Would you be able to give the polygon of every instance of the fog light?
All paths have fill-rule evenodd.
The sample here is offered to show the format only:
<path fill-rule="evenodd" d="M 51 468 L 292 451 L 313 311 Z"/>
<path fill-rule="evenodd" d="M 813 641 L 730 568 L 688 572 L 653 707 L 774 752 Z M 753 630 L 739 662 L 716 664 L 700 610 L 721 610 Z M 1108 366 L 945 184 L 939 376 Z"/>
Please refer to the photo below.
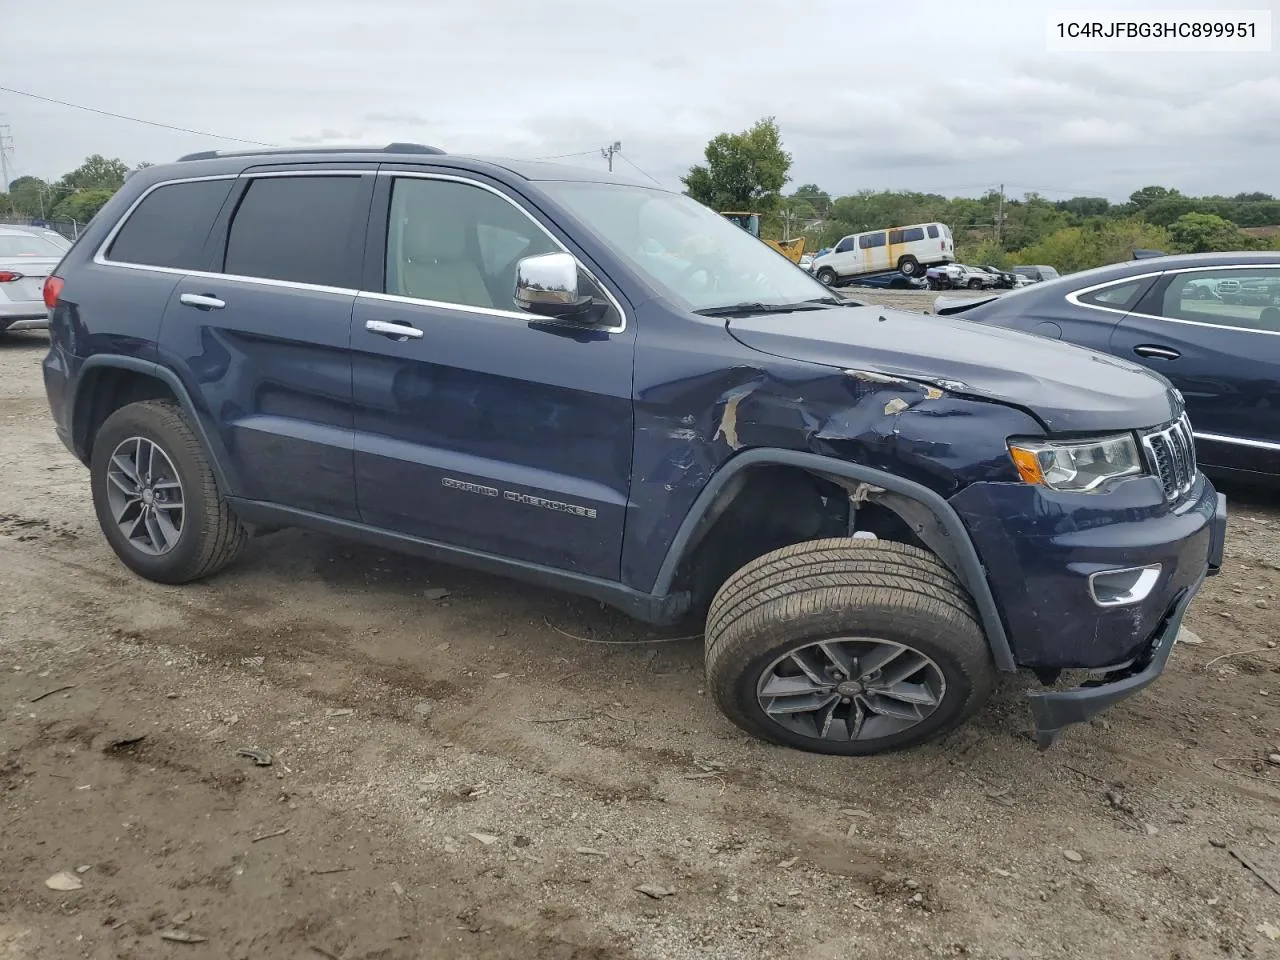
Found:
<path fill-rule="evenodd" d="M 1148 597 L 1158 581 L 1161 570 L 1160 563 L 1146 566 L 1102 571 L 1090 575 L 1088 579 L 1088 587 L 1090 595 L 1096 604 L 1103 607 L 1121 606 L 1140 602 Z"/>

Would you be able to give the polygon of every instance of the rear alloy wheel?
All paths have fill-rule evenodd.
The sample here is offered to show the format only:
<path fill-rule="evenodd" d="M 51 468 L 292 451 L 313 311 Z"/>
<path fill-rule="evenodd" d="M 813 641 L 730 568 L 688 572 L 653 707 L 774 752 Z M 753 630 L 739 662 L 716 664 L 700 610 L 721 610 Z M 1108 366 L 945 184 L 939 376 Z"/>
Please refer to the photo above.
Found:
<path fill-rule="evenodd" d="M 95 510 L 104 535 L 120 559 L 137 574 L 160 583 L 181 584 L 211 575 L 233 561 L 247 541 L 247 531 L 225 503 L 203 446 L 176 403 L 153 399 L 128 405 L 110 414 L 95 436 L 89 474 Z"/>
<path fill-rule="evenodd" d="M 906 256 L 901 258 L 898 264 L 898 268 L 900 272 L 909 277 L 917 276 L 921 271 L 921 266 L 918 260 L 912 256 Z"/>
<path fill-rule="evenodd" d="M 822 268 L 817 272 L 816 277 L 823 285 L 830 287 L 835 286 L 837 279 L 837 275 L 831 268 Z"/>
<path fill-rule="evenodd" d="M 706 665 L 709 683 L 721 710 L 739 727 L 764 739 L 820 754 L 867 755 L 913 746 L 959 726 L 983 704 L 994 686 L 995 672 L 984 636 L 967 593 L 947 568 L 928 552 L 895 542 L 840 538 L 802 543 L 769 553 L 739 570 L 721 587 L 708 613 Z"/>

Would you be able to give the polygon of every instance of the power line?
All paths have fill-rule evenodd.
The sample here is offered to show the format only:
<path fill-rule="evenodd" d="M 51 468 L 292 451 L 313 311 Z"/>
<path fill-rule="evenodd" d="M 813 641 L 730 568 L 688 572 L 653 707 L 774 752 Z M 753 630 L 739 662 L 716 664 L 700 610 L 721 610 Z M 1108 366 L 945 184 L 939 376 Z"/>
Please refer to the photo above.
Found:
<path fill-rule="evenodd" d="M 275 145 L 257 141 L 211 133 L 121 114 L 40 95 L 26 91 L 0 86 L 1 91 L 104 116 L 133 122 L 164 129 L 210 138 L 252 145 L 269 147 Z"/>
<path fill-rule="evenodd" d="M 560 159 L 564 159 L 589 155 L 594 156 L 598 153 L 597 149 L 550 156 L 546 156 L 531 158 L 535 161 L 547 161 Z"/>
<path fill-rule="evenodd" d="M 618 153 L 618 155 L 632 167 L 657 185 L 662 186 L 661 182 L 649 174 L 632 161 L 628 156 L 622 153 Z"/>

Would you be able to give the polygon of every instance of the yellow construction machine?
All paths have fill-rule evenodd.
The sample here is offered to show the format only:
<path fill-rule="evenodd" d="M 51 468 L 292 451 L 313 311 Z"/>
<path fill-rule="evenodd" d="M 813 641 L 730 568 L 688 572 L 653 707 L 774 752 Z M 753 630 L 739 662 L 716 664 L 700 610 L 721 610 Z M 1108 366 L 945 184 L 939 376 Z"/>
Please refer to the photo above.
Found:
<path fill-rule="evenodd" d="M 722 212 L 720 214 L 760 240 L 760 214 L 749 212 Z M 803 256 L 805 244 L 805 239 L 801 237 L 792 240 L 780 241 L 767 240 L 763 241 L 793 262 L 798 264 Z"/>

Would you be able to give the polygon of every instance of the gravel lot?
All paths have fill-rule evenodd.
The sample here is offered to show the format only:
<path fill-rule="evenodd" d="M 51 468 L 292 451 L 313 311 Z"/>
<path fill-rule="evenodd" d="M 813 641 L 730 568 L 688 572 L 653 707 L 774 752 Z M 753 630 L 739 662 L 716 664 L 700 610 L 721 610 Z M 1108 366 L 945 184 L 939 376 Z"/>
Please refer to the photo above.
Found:
<path fill-rule="evenodd" d="M 589 602 L 292 530 L 255 541 L 235 568 L 206 583 L 169 589 L 134 578 L 111 555 L 93 521 L 85 472 L 53 436 L 38 368 L 47 340 L 29 333 L 0 340 L 0 559 L 0 959 L 63 958 L 599 958 L 1180 958 L 1276 956 L 1280 900 L 1232 851 L 1280 883 L 1280 768 L 1264 761 L 1280 749 L 1280 656 L 1273 643 L 1280 586 L 1280 512 L 1262 494 L 1233 490 L 1227 567 L 1194 604 L 1188 622 L 1200 642 L 1179 645 L 1162 682 L 1040 754 L 1033 744 L 1019 682 L 1008 682 L 972 724 L 930 747 L 881 759 L 826 759 L 756 743 L 722 719 L 702 690 L 700 641 L 665 638 Z M 66 870 L 81 889 L 51 890 L 45 880 Z M 270 767 L 236 753 L 241 747 L 269 751 Z"/>

